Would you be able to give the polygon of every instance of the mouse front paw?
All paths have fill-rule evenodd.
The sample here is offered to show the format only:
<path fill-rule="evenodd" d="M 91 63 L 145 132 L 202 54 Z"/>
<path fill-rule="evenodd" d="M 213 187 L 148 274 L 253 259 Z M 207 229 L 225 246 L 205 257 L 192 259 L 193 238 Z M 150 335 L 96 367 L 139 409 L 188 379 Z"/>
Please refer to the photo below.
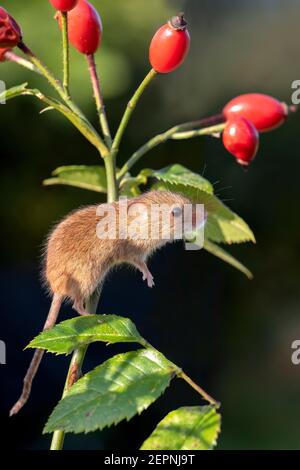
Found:
<path fill-rule="evenodd" d="M 148 282 L 147 283 L 148 287 L 151 288 L 155 285 L 154 283 L 154 279 L 145 262 L 141 261 L 135 261 L 134 266 L 136 266 L 142 274 L 143 276 L 143 280 Z"/>

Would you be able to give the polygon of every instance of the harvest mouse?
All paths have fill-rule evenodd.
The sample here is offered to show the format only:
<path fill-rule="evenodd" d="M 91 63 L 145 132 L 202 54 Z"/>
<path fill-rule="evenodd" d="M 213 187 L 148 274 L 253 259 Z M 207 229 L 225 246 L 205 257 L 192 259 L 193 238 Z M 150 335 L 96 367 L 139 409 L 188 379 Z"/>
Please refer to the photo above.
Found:
<path fill-rule="evenodd" d="M 114 267 L 122 263 L 126 263 L 133 266 L 141 272 L 149 287 L 154 285 L 153 277 L 148 268 L 146 262 L 150 255 L 159 248 L 176 239 L 184 237 L 183 228 L 183 214 L 187 207 L 192 207 L 192 221 L 193 229 L 197 228 L 198 223 L 204 224 L 195 217 L 195 205 L 186 197 L 180 194 L 166 191 L 150 191 L 127 201 L 120 201 L 109 204 L 94 205 L 79 209 L 66 216 L 52 231 L 47 240 L 45 252 L 43 273 L 46 284 L 52 295 L 52 301 L 49 313 L 43 329 L 47 330 L 53 327 L 57 319 L 63 300 L 72 300 L 73 308 L 81 315 L 90 314 L 85 309 L 85 302 L 102 284 L 107 273 Z M 17 414 L 29 398 L 32 384 L 43 355 L 44 350 L 36 350 L 25 377 L 23 389 L 21 396 L 10 412 L 10 416 Z M 156 208 L 164 208 L 156 212 Z"/>

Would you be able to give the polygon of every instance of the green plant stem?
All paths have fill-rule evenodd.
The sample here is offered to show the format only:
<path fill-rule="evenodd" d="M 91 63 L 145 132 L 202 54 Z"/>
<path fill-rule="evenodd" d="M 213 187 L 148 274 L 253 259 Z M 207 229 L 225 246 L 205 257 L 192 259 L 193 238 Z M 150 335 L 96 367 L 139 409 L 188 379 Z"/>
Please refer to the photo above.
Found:
<path fill-rule="evenodd" d="M 97 111 L 99 118 L 100 126 L 102 130 L 105 142 L 109 149 L 111 148 L 112 140 L 105 109 L 104 103 L 101 92 L 100 85 L 99 74 L 98 76 L 97 70 L 94 53 L 86 56 L 88 62 L 89 72 L 93 90 L 96 106 Z"/>
<path fill-rule="evenodd" d="M 115 160 L 118 153 L 121 141 L 132 115 L 135 109 L 140 98 L 150 83 L 157 74 L 157 72 L 153 69 L 151 69 L 137 89 L 131 99 L 128 103 L 120 124 L 115 136 L 112 146 L 112 154 Z"/>
<path fill-rule="evenodd" d="M 212 405 L 216 407 L 220 407 L 220 402 L 217 401 L 213 398 L 203 389 L 198 385 L 179 367 L 175 364 L 173 362 L 169 361 L 177 377 L 182 379 L 188 383 L 193 389 L 197 391 L 197 393 L 201 395 L 203 399 L 210 403 Z M 145 348 L 153 349 L 153 350 L 158 352 L 159 353 L 160 353 L 155 347 L 144 338 L 142 338 L 139 343 Z"/>
<path fill-rule="evenodd" d="M 118 198 L 118 188 L 116 178 L 116 173 L 113 155 L 111 154 L 104 158 L 105 167 L 106 171 L 107 187 L 107 202 L 112 202 L 117 200 Z"/>
<path fill-rule="evenodd" d="M 16 54 L 11 50 L 10 50 L 6 52 L 5 52 L 4 56 L 7 61 L 13 62 L 19 65 L 24 67 L 29 70 L 39 74 L 41 74 L 41 73 L 37 67 L 31 62 Z"/>
<path fill-rule="evenodd" d="M 209 128 L 198 129 L 184 132 L 178 132 L 173 134 L 171 138 L 175 140 L 180 140 L 193 138 L 205 135 L 214 135 L 219 136 L 220 133 L 224 130 L 225 126 L 225 124 L 218 124 L 220 125 L 213 126 Z"/>
<path fill-rule="evenodd" d="M 157 146 L 176 136 L 179 138 L 190 138 L 192 135 L 186 136 L 192 132 L 194 138 L 197 132 L 197 136 L 204 135 L 212 135 L 222 131 L 224 127 L 224 124 L 219 124 L 219 125 L 201 129 L 194 131 L 189 131 L 185 133 L 181 133 L 181 131 L 188 124 L 181 124 L 173 127 L 161 134 L 157 135 L 151 139 L 133 154 L 120 170 L 117 176 L 119 182 L 144 155 Z"/>
<path fill-rule="evenodd" d="M 80 378 L 81 373 L 81 369 L 87 349 L 87 345 L 74 351 L 70 364 L 65 384 L 62 396 L 64 398 L 71 386 Z M 61 430 L 56 430 L 53 434 L 50 450 L 62 450 L 64 444 L 65 432 Z"/>
<path fill-rule="evenodd" d="M 63 60 L 63 84 L 64 90 L 67 96 L 70 97 L 69 88 L 69 51 L 68 28 L 68 12 L 61 12 L 61 22 L 62 38 Z"/>

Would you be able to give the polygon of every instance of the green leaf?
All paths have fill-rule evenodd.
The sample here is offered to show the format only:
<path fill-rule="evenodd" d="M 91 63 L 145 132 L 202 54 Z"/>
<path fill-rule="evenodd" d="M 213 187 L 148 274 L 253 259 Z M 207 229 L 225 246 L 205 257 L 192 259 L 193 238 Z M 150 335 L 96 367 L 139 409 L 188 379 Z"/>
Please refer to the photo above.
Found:
<path fill-rule="evenodd" d="M 71 166 L 65 166 L 57 168 L 52 174 L 53 178 L 46 179 L 43 183 L 45 186 L 56 185 L 68 185 L 74 187 L 80 188 L 102 193 L 106 193 L 107 189 L 106 182 L 106 177 L 105 168 L 100 166 L 73 165 Z"/>
<path fill-rule="evenodd" d="M 179 164 L 174 164 L 160 170 L 143 169 L 140 175 L 150 177 L 154 177 L 160 181 L 173 184 L 178 184 L 200 190 L 213 195 L 213 187 L 210 182 L 200 175 L 191 171 L 183 166 Z"/>
<path fill-rule="evenodd" d="M 249 280 L 253 279 L 253 276 L 251 272 L 240 262 L 230 254 L 222 248 L 216 244 L 206 239 L 204 243 L 204 249 L 206 250 L 215 256 L 234 267 L 243 273 Z"/>
<path fill-rule="evenodd" d="M 27 347 L 45 349 L 52 353 L 63 354 L 67 354 L 83 345 L 100 341 L 108 343 L 133 342 L 143 343 L 143 340 L 132 321 L 130 319 L 114 315 L 92 315 L 88 316 L 76 317 L 58 324 L 51 329 L 43 332 L 31 341 Z"/>
<path fill-rule="evenodd" d="M 13 87 L 3 91 L 4 92 L 0 93 L 0 103 L 19 96 L 23 94 L 26 90 L 28 83 L 23 83 L 23 84 Z"/>
<path fill-rule="evenodd" d="M 183 407 L 171 412 L 161 421 L 153 432 L 143 444 L 140 450 L 210 450 L 216 445 L 221 423 L 221 419 L 220 414 L 216 412 L 215 408 L 208 406 L 197 407 Z"/>
<path fill-rule="evenodd" d="M 72 386 L 68 393 L 58 404 L 52 413 L 45 427 L 44 432 L 49 433 L 57 429 L 76 433 L 92 431 L 116 424 L 125 419 L 129 420 L 135 415 L 140 413 L 151 405 L 164 391 L 168 386 L 175 372 L 175 366 L 171 363 L 161 354 L 150 348 L 117 355 L 110 359 L 87 374 Z"/>
<path fill-rule="evenodd" d="M 252 231 L 245 221 L 226 206 L 214 195 L 193 187 L 179 184 L 173 184 L 161 182 L 157 182 L 152 185 L 153 189 L 167 190 L 177 192 L 184 194 L 193 201 L 204 205 L 208 214 L 208 218 L 205 230 L 205 238 L 217 243 L 225 243 L 227 244 L 249 242 L 250 241 L 255 242 L 255 238 Z"/>
<path fill-rule="evenodd" d="M 208 212 L 208 218 L 205 230 L 205 235 L 208 239 L 217 243 L 233 244 L 232 243 L 256 242 L 254 234 L 247 223 L 242 218 L 232 211 L 226 206 L 215 196 L 208 198 L 204 196 L 199 200 L 204 203 L 205 207 Z"/>

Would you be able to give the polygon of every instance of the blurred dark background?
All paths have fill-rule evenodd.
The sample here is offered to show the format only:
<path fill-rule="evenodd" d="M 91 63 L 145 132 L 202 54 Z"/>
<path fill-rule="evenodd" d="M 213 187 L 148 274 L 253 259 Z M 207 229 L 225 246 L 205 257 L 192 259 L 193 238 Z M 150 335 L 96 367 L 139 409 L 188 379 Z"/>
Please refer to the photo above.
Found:
<path fill-rule="evenodd" d="M 229 249 L 255 273 L 254 281 L 249 281 L 238 272 L 205 252 L 185 252 L 180 245 L 171 246 L 158 253 L 150 262 L 157 286 L 151 291 L 142 283 L 139 274 L 126 269 L 113 274 L 106 284 L 100 311 L 128 316 L 135 321 L 141 333 L 222 403 L 223 426 L 218 449 L 300 449 L 299 422 L 300 367 L 291 364 L 291 342 L 300 338 L 299 231 L 300 117 L 295 115 L 279 130 L 262 136 L 260 153 L 248 173 L 244 173 L 216 139 L 207 138 L 179 143 L 170 142 L 147 155 L 141 164 L 158 169 L 175 161 L 201 173 L 216 184 L 217 192 L 223 200 L 248 221 L 257 236 L 257 245 L 241 245 Z M 237 94 L 255 91 L 273 95 L 290 103 L 292 81 L 300 78 L 300 48 L 298 38 L 300 7 L 299 0 L 219 0 L 215 2 L 208 0 L 126 0 L 94 0 L 93 4 L 99 8 L 104 24 L 103 44 L 97 56 L 109 118 L 115 131 L 127 99 L 148 70 L 148 45 L 154 31 L 177 11 L 185 9 L 192 38 L 190 54 L 184 65 L 176 73 L 159 77 L 146 92 L 126 135 L 120 157 L 122 162 L 148 138 L 178 122 L 199 118 L 219 111 L 226 102 Z M 41 246 L 51 225 L 69 211 L 83 204 L 101 201 L 99 194 L 65 187 L 43 188 L 41 183 L 57 166 L 72 164 L 97 164 L 99 156 L 75 129 L 53 111 L 39 116 L 40 104 L 23 96 L 0 107 L 1 148 L 1 212 L 2 248 L 0 273 L 1 283 L 1 318 L 0 339 L 7 343 L 7 365 L 1 365 L 1 422 L 7 441 L 6 448 L 27 449 L 48 449 L 50 437 L 41 435 L 43 424 L 60 397 L 69 358 L 47 355 L 36 379 L 30 401 L 18 417 L 8 420 L 8 410 L 19 395 L 23 376 L 33 353 L 21 350 L 40 330 L 47 314 L 50 300 L 42 289 L 39 277 Z M 200 399 L 186 384 L 176 381 L 158 401 L 140 416 L 111 429 L 86 435 L 67 436 L 66 449 L 133 449 L 138 447 L 167 412 L 180 406 L 198 404 Z M 23 28 L 26 41 L 56 72 L 60 73 L 60 38 L 53 18 L 53 10 L 47 0 L 2 0 L 1 4 L 15 16 Z M 72 50 L 72 93 L 88 114 L 93 117 L 94 110 L 84 57 Z M 27 81 L 33 86 L 48 90 L 44 80 L 14 65 L 0 63 L 0 78 L 10 86 Z M 104 346 L 96 343 L 89 350 L 84 370 L 89 369 L 114 353 L 127 350 L 131 346 Z M 66 307 L 60 319 L 69 318 L 74 314 Z"/>

